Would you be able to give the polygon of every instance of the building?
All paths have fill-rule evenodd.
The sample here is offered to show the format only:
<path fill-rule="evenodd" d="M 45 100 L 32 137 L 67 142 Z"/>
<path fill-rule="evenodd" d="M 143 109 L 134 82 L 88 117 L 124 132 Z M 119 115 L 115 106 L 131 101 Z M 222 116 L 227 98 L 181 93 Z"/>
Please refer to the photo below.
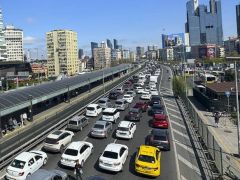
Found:
<path fill-rule="evenodd" d="M 112 49 L 113 49 L 113 44 L 112 46 L 111 40 L 107 39 L 107 46 Z"/>
<path fill-rule="evenodd" d="M 47 57 L 48 73 L 48 77 L 56 77 L 60 75 L 61 74 L 73 75 L 78 73 L 79 71 L 78 50 L 77 33 L 71 30 L 54 30 L 47 33 L 46 32 L 47 44 Z"/>
<path fill-rule="evenodd" d="M 162 34 L 162 48 L 171 47 L 183 45 L 185 44 L 185 34 L 183 33 L 180 33 L 176 34 L 172 34 L 168 35 Z"/>
<path fill-rule="evenodd" d="M 160 53 L 160 59 L 163 61 L 170 61 L 174 60 L 174 52 L 173 47 L 167 47 L 165 48 L 160 50 L 159 55 Z"/>
<path fill-rule="evenodd" d="M 158 58 L 157 54 L 158 55 L 157 51 L 153 50 L 149 50 L 151 51 L 147 51 L 146 54 L 146 58 L 149 59 L 154 60 L 158 59 Z"/>
<path fill-rule="evenodd" d="M 118 49 L 118 41 L 115 39 L 113 39 L 114 45 L 114 49 Z"/>
<path fill-rule="evenodd" d="M 235 56 L 239 54 L 240 54 L 240 47 L 239 38 L 235 37 L 229 37 L 229 39 L 225 41 L 224 40 L 224 45 L 225 51 L 227 56 Z"/>
<path fill-rule="evenodd" d="M 79 49 L 78 52 L 78 59 L 82 59 L 84 55 L 83 49 Z"/>
<path fill-rule="evenodd" d="M 155 51 L 159 48 L 157 46 L 153 45 L 152 46 L 148 46 L 148 51 Z"/>
<path fill-rule="evenodd" d="M 122 58 L 122 51 L 118 49 L 112 49 L 111 54 L 111 59 L 113 64 L 119 64 L 119 62 Z"/>
<path fill-rule="evenodd" d="M 6 46 L 7 52 L 7 61 L 24 61 L 23 43 L 23 31 L 20 29 L 18 29 L 13 26 L 5 26 L 7 27 L 3 30 L 5 37 Z"/>
<path fill-rule="evenodd" d="M 238 5 L 236 5 L 236 14 L 237 28 L 237 34 L 239 38 L 240 36 L 240 4 Z"/>
<path fill-rule="evenodd" d="M 210 11 L 207 10 L 207 6 L 205 5 L 199 5 L 198 0 L 189 0 L 186 5 L 187 11 L 186 33 L 189 33 L 189 38 L 190 46 L 205 44 L 213 44 L 222 45 L 223 41 L 223 33 L 222 22 L 221 1 L 219 0 L 210 0 Z"/>
<path fill-rule="evenodd" d="M 123 49 L 125 50 L 122 51 L 123 59 L 124 60 L 129 60 L 130 58 L 130 50 Z"/>
<path fill-rule="evenodd" d="M 7 52 L 6 47 L 5 38 L 3 30 L 4 29 L 3 20 L 2 10 L 0 8 L 0 62 L 7 61 Z"/>
<path fill-rule="evenodd" d="M 102 41 L 101 45 L 102 46 L 98 48 L 94 48 L 94 69 L 100 69 L 108 67 L 112 66 L 111 65 L 111 50 L 104 41 L 103 43 Z"/>
<path fill-rule="evenodd" d="M 47 78 L 48 72 L 47 64 L 41 63 L 33 63 L 31 64 L 32 72 L 35 76 L 36 77 L 43 77 Z"/>
<path fill-rule="evenodd" d="M 130 51 L 130 62 L 136 62 L 136 54 L 132 51 Z"/>
<path fill-rule="evenodd" d="M 97 48 L 98 48 L 98 43 L 95 42 L 91 42 L 91 46 L 92 58 L 94 55 L 94 49 Z"/>
<path fill-rule="evenodd" d="M 136 47 L 136 55 L 138 59 L 139 59 L 144 56 L 144 47 L 138 47 L 140 46 Z"/>

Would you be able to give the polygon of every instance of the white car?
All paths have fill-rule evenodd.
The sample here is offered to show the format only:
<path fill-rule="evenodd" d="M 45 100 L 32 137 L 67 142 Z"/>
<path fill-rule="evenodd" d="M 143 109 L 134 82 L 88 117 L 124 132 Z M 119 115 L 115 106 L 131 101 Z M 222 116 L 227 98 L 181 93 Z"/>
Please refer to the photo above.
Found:
<path fill-rule="evenodd" d="M 102 108 L 97 104 L 91 104 L 87 106 L 86 109 L 86 116 L 96 117 L 97 116 L 102 112 Z"/>
<path fill-rule="evenodd" d="M 25 180 L 27 176 L 29 176 L 39 169 L 47 163 L 47 155 L 45 152 L 39 151 L 33 151 L 35 150 L 28 152 L 23 152 L 16 157 L 15 158 L 7 168 L 6 171 L 6 179 L 23 180 Z"/>
<path fill-rule="evenodd" d="M 155 95 L 159 95 L 159 92 L 156 90 L 151 90 L 150 92 L 152 96 Z"/>
<path fill-rule="evenodd" d="M 143 92 L 140 98 L 144 100 L 150 100 L 152 95 L 151 96 L 150 92 L 145 92 L 147 91 Z"/>
<path fill-rule="evenodd" d="M 140 94 L 145 90 L 141 87 L 136 87 L 136 90 L 137 94 Z"/>
<path fill-rule="evenodd" d="M 116 131 L 116 137 L 121 138 L 128 139 L 132 139 L 135 131 L 136 131 L 136 124 L 132 122 L 128 121 L 121 121 L 118 126 L 118 127 Z"/>
<path fill-rule="evenodd" d="M 102 154 L 99 159 L 99 167 L 102 169 L 110 171 L 118 172 L 124 169 L 123 168 L 123 167 L 128 155 L 128 148 L 126 145 L 111 143 L 112 144 L 108 144 Z"/>
<path fill-rule="evenodd" d="M 107 121 L 115 123 L 117 122 L 117 118 L 118 120 L 120 116 L 120 112 L 115 108 L 106 108 L 102 113 L 102 119 L 103 121 Z"/>
<path fill-rule="evenodd" d="M 125 94 L 122 99 L 126 100 L 128 103 L 132 103 L 133 99 L 133 96 L 129 95 L 130 94 Z"/>
<path fill-rule="evenodd" d="M 125 94 L 131 95 L 133 98 L 136 97 L 136 92 L 134 91 L 127 91 Z"/>
<path fill-rule="evenodd" d="M 79 160 L 80 164 L 83 166 L 84 163 L 93 152 L 93 146 L 91 143 L 83 141 L 77 141 L 69 144 L 67 148 L 65 150 L 61 157 L 61 159 L 60 161 L 63 166 L 74 167 L 75 167 L 76 161 Z"/>
<path fill-rule="evenodd" d="M 48 151 L 59 152 L 63 152 L 65 146 L 69 144 L 71 142 L 74 135 L 74 133 L 70 131 L 62 130 L 58 130 L 48 135 L 44 142 L 43 148 Z"/>
<path fill-rule="evenodd" d="M 144 86 L 144 82 L 140 80 L 139 82 L 138 80 L 138 84 L 141 86 Z"/>

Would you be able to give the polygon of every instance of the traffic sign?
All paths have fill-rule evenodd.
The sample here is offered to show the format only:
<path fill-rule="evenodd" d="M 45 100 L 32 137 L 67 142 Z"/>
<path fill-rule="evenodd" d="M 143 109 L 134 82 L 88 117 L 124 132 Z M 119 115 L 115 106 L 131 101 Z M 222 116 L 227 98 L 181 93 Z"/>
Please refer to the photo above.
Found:
<path fill-rule="evenodd" d="M 229 91 L 225 91 L 225 94 L 228 98 L 230 96 L 231 92 Z"/>

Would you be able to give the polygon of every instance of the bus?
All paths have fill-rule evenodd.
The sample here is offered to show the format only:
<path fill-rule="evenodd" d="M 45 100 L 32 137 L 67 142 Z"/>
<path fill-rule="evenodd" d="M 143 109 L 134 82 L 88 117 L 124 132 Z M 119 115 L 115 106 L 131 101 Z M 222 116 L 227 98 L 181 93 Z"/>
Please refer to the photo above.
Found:
<path fill-rule="evenodd" d="M 201 74 L 200 79 L 201 77 L 201 80 L 205 83 L 213 83 L 217 81 L 217 77 L 211 74 L 205 73 L 206 74 Z"/>
<path fill-rule="evenodd" d="M 195 70 L 188 68 L 184 70 L 185 76 L 194 76 L 194 71 Z"/>

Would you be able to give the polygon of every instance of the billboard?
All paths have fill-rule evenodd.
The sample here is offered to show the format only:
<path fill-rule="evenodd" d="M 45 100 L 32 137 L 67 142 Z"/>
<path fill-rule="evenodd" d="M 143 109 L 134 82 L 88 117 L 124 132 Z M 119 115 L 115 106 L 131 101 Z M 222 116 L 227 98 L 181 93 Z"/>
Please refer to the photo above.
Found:
<path fill-rule="evenodd" d="M 180 33 L 176 34 L 172 34 L 168 35 L 162 34 L 162 48 L 171 47 L 175 46 L 184 45 L 185 43 L 184 33 Z"/>
<path fill-rule="evenodd" d="M 206 58 L 211 59 L 211 58 L 215 58 L 216 56 L 216 48 L 215 46 L 207 45 L 205 46 L 203 46 L 199 47 L 199 58 L 204 58 L 202 59 Z"/>

